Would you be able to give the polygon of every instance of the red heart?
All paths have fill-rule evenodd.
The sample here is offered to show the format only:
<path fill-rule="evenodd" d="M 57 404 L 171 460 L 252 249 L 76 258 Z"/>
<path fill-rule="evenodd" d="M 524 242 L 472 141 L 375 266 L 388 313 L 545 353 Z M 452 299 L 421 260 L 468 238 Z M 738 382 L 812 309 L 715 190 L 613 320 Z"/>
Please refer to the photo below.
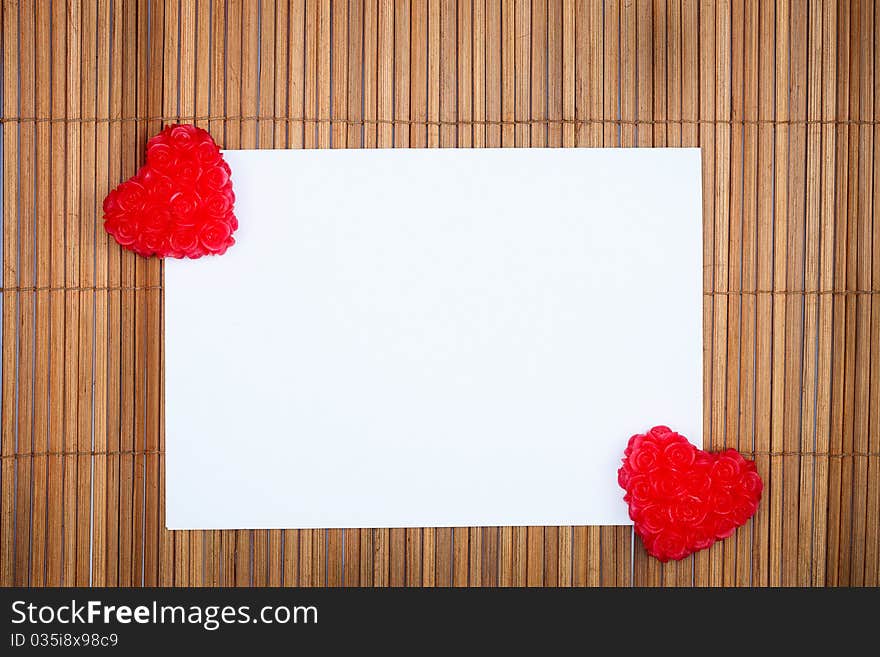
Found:
<path fill-rule="evenodd" d="M 682 559 L 689 555 L 731 535 L 754 515 L 764 486 L 753 461 L 746 460 L 736 450 L 730 449 L 717 453 L 709 453 L 695 447 L 679 434 L 659 425 L 646 434 L 634 435 L 629 441 L 618 477 L 619 484 L 626 492 L 624 496 L 636 533 L 641 537 L 647 552 L 663 562 Z"/>
<path fill-rule="evenodd" d="M 234 242 L 232 234 L 239 226 L 233 213 L 234 195 L 230 177 L 231 171 L 209 132 L 191 125 L 171 125 L 150 140 L 147 145 L 146 163 L 136 174 L 109 193 L 103 202 L 105 230 L 123 247 L 145 256 L 198 258 L 208 254 L 223 254 Z"/>

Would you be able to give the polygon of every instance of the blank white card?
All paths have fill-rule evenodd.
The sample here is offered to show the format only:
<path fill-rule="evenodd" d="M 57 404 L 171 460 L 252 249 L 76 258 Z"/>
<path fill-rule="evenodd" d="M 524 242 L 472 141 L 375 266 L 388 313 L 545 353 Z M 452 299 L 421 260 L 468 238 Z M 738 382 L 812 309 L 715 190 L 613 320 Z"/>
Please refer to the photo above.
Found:
<path fill-rule="evenodd" d="M 165 261 L 167 524 L 171 529 L 630 524 L 615 475 L 629 436 L 666 423 L 699 445 L 702 422 L 702 266 L 700 156 L 698 149 L 453 149 L 445 150 L 228 150 L 240 227 L 227 254 L 194 261 Z"/>

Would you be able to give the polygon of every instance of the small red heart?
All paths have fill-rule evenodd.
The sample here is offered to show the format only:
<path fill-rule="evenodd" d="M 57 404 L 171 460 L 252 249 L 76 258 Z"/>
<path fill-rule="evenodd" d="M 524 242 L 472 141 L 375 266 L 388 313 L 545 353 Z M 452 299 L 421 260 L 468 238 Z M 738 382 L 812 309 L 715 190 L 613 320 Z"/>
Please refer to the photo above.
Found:
<path fill-rule="evenodd" d="M 198 258 L 208 254 L 223 254 L 235 241 L 232 235 L 239 225 L 233 211 L 235 198 L 230 177 L 231 171 L 209 132 L 191 125 L 171 125 L 149 140 L 147 146 L 146 163 L 136 174 L 109 193 L 103 202 L 105 230 L 123 247 L 145 256 Z"/>
<path fill-rule="evenodd" d="M 636 532 L 641 538 L 648 553 L 662 561 L 679 560 L 733 534 L 736 529 L 748 521 L 756 511 L 764 486 L 753 461 L 744 459 L 736 450 L 730 449 L 717 453 L 709 453 L 695 447 L 679 434 L 664 426 L 657 426 L 645 434 L 634 435 L 629 441 L 618 477 L 619 484 L 626 492 L 624 496 Z"/>

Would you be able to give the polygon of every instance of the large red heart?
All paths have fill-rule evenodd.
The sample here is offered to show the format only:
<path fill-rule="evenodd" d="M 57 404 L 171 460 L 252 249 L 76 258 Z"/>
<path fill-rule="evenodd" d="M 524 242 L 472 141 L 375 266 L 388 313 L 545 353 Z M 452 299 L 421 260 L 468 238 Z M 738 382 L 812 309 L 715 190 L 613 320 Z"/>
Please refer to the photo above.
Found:
<path fill-rule="evenodd" d="M 648 553 L 663 561 L 678 560 L 731 535 L 755 513 L 763 490 L 763 483 L 753 462 L 745 459 L 736 450 L 730 449 L 717 453 L 709 453 L 695 447 L 679 434 L 664 426 L 657 426 L 647 433 L 632 436 L 625 451 L 622 467 L 618 471 L 618 482 L 626 492 L 624 496 L 636 532 L 641 538 Z"/>
<path fill-rule="evenodd" d="M 144 256 L 199 258 L 205 254 L 223 254 L 235 241 L 232 235 L 239 225 L 232 211 L 235 199 L 230 178 L 231 171 L 209 132 L 191 125 L 171 125 L 148 141 L 145 165 L 133 176 L 108 194 L 103 205 L 106 231 L 122 246 Z"/>

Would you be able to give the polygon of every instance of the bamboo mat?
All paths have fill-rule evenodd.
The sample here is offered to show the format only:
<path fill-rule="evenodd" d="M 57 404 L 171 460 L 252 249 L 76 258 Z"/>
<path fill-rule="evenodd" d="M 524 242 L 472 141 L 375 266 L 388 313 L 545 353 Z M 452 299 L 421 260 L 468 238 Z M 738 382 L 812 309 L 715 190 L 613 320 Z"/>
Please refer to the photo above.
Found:
<path fill-rule="evenodd" d="M 2 1 L 2 499 L 0 503 L 0 584 L 60 585 L 880 585 L 880 218 L 874 218 L 878 197 L 880 34 L 880 2 L 809 0 L 699 2 L 695 0 L 261 0 Z M 148 137 L 178 119 L 205 127 L 226 148 L 700 146 L 703 150 L 704 214 L 705 444 L 753 453 L 767 485 L 760 511 L 736 536 L 680 563 L 663 565 L 647 556 L 628 528 L 570 527 L 169 532 L 164 529 L 162 266 L 120 250 L 101 228 L 101 201 L 110 188 L 136 171 Z"/>

